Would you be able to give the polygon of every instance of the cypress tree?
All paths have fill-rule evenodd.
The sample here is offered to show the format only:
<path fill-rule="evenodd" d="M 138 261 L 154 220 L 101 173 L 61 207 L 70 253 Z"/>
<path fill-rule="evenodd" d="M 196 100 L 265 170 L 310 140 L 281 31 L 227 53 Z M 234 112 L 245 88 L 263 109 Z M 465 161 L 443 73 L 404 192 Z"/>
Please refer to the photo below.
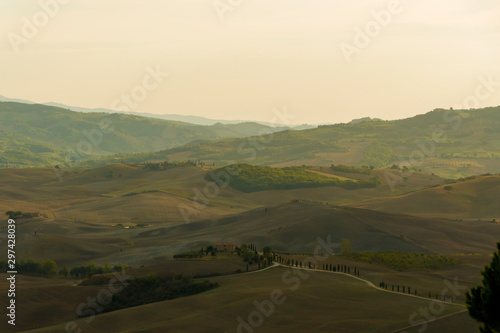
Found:
<path fill-rule="evenodd" d="M 470 316 L 474 319 L 482 324 L 481 331 L 484 332 L 500 332 L 500 318 L 498 315 L 500 312 L 500 279 L 499 275 L 500 269 L 500 241 L 497 245 L 497 250 L 494 254 L 490 264 L 484 267 L 484 271 L 481 271 L 482 281 L 481 285 L 472 288 L 465 294 L 467 307 Z"/>

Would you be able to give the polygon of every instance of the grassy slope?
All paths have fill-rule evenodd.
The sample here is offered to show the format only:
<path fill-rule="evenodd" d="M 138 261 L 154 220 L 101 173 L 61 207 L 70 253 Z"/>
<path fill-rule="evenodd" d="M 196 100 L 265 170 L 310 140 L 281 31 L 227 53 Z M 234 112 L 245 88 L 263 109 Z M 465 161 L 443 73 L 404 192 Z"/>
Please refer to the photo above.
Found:
<path fill-rule="evenodd" d="M 77 321 L 84 332 L 129 332 L 136 331 L 159 332 L 210 332 L 219 331 L 236 332 L 238 316 L 247 317 L 255 308 L 252 302 L 268 299 L 271 291 L 275 289 L 281 289 L 287 298 L 283 305 L 276 305 L 274 314 L 265 320 L 259 331 L 266 332 L 302 332 L 306 331 L 323 332 L 375 332 L 381 330 L 385 331 L 405 326 L 408 321 L 408 317 L 420 307 L 427 307 L 429 302 L 425 300 L 387 293 L 373 289 L 360 281 L 334 274 L 310 272 L 307 280 L 302 281 L 300 288 L 295 291 L 290 290 L 291 284 L 286 284 L 281 280 L 286 268 L 276 268 L 266 271 L 252 274 L 214 278 L 209 280 L 219 282 L 221 286 L 216 289 L 194 296 L 122 310 L 97 316 L 90 324 L 85 323 L 83 318 Z M 49 332 L 62 329 L 60 325 L 37 330 L 32 332 Z M 445 310 L 444 314 L 456 311 L 461 307 L 448 305 Z"/>
<path fill-rule="evenodd" d="M 24 244 L 20 250 L 20 257 L 42 260 L 52 258 L 59 263 L 86 263 L 92 260 L 114 263 L 122 261 L 136 264 L 145 260 L 152 261 L 199 245 L 204 246 L 218 240 L 257 241 L 285 250 L 289 248 L 308 252 L 318 236 L 330 233 L 339 239 L 346 237 L 359 240 L 353 244 L 357 250 L 421 250 L 421 245 L 414 245 L 415 238 L 423 240 L 424 247 L 439 253 L 449 245 L 455 248 L 455 252 L 485 252 L 495 235 L 495 226 L 490 223 L 478 223 L 486 232 L 482 237 L 473 229 L 475 224 L 419 219 L 360 210 L 342 210 L 331 205 L 351 203 L 392 193 L 388 187 L 348 191 L 337 187 L 258 192 L 245 194 L 228 187 L 221 189 L 219 195 L 212 198 L 193 215 L 190 224 L 186 226 L 178 205 L 185 205 L 192 208 L 196 189 L 203 192 L 207 183 L 204 179 L 206 171 L 200 168 L 181 168 L 162 171 L 148 171 L 138 167 L 117 164 L 85 171 L 69 170 L 63 176 L 63 181 L 58 182 L 52 169 L 0 169 L 0 181 L 4 186 L 0 196 L 0 211 L 17 210 L 28 212 L 41 212 L 48 217 L 40 220 L 18 222 L 22 227 L 18 237 Z M 440 180 L 421 174 L 416 174 L 401 186 L 407 190 Z M 449 239 L 452 234 L 459 240 L 466 239 L 466 232 L 471 232 L 473 245 L 461 245 Z M 329 205 L 286 204 L 293 199 L 320 201 Z M 123 196 L 138 189 L 160 191 L 129 196 Z M 147 228 L 124 229 L 115 225 L 119 223 L 128 226 L 147 224 Z M 428 238 L 429 229 L 435 230 L 435 236 Z M 115 173 L 112 179 L 105 178 L 111 170 Z M 267 215 L 263 207 L 269 207 Z M 204 220 L 200 225 L 194 222 Z M 134 241 L 134 246 L 126 245 Z"/>
<path fill-rule="evenodd" d="M 394 213 L 401 213 L 419 216 L 430 217 L 442 217 L 464 219 L 482 219 L 489 220 L 496 219 L 500 221 L 500 207 L 498 204 L 497 196 L 500 191 L 500 176 L 494 175 L 492 176 L 482 176 L 475 179 L 463 181 L 447 185 L 453 188 L 449 191 L 444 189 L 445 185 L 433 188 L 416 191 L 405 195 L 389 198 L 379 198 L 352 204 L 352 206 L 361 208 L 372 209 Z"/>
<path fill-rule="evenodd" d="M 443 254 L 470 253 L 490 253 L 494 248 L 495 243 L 500 237 L 500 226 L 485 222 L 460 222 L 448 220 L 426 219 L 402 215 L 394 215 L 372 211 L 313 204 L 294 203 L 269 208 L 267 213 L 263 208 L 215 220 L 208 220 L 181 226 L 141 232 L 137 237 L 137 241 L 142 239 L 154 242 L 171 237 L 173 242 L 181 239 L 182 235 L 189 235 L 192 242 L 212 239 L 216 237 L 239 242 L 252 242 L 261 247 L 267 245 L 281 251 L 304 252 L 310 253 L 315 249 L 317 237 L 332 236 L 332 242 L 339 242 L 343 238 L 351 238 L 353 251 L 400 251 L 427 252 Z"/>
<path fill-rule="evenodd" d="M 27 212 L 44 211 L 53 218 L 69 222 L 73 219 L 89 223 L 110 225 L 119 223 L 132 225 L 137 223 L 158 224 L 185 223 L 179 208 L 180 204 L 195 210 L 194 199 L 209 204 L 192 215 L 192 220 L 234 214 L 259 207 L 277 205 L 295 199 L 300 199 L 327 202 L 331 204 L 345 204 L 382 196 L 388 196 L 403 193 L 431 184 L 442 183 L 440 178 L 416 173 L 405 183 L 400 183 L 394 194 L 385 183 L 377 188 L 354 190 L 348 190 L 338 187 L 328 187 L 304 189 L 263 191 L 256 193 L 243 193 L 233 189 L 229 186 L 222 188 L 217 196 L 209 198 L 205 197 L 196 198 L 197 192 L 205 193 L 208 182 L 204 178 L 208 170 L 194 167 L 173 169 L 162 171 L 150 171 L 138 166 L 115 164 L 99 168 L 86 170 L 62 169 L 61 181 L 57 180 L 55 171 L 51 169 L 0 169 L 0 181 L 3 185 L 0 194 L 0 212 L 11 210 L 19 210 Z M 384 171 L 377 171 L 374 173 L 382 177 Z M 134 192 L 145 192 L 137 195 L 126 196 Z M 113 178 L 107 178 L 112 172 Z M 349 177 L 356 176 L 349 173 Z"/>
<path fill-rule="evenodd" d="M 88 297 L 97 295 L 101 287 L 95 286 L 81 288 L 73 286 L 76 282 L 73 280 L 51 279 L 45 279 L 26 276 L 18 274 L 16 280 L 16 325 L 14 331 L 12 326 L 7 324 L 7 320 L 0 321 L 0 331 L 5 332 L 11 332 L 24 330 L 51 324 L 55 321 L 61 318 L 70 318 L 75 315 L 76 308 L 81 302 L 85 302 Z M 6 281 L 7 274 L 0 274 L 0 288 L 6 291 L 9 289 Z M 1 293 L 0 298 L 3 304 L 7 304 L 7 293 Z"/>

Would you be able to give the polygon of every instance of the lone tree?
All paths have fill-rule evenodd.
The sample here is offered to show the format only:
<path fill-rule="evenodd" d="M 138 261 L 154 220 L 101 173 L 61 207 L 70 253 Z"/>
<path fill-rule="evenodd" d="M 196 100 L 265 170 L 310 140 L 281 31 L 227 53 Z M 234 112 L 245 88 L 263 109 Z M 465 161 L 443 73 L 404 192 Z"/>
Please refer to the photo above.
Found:
<path fill-rule="evenodd" d="M 500 255 L 500 241 L 497 245 L 497 252 L 493 253 L 493 258 L 490 265 L 485 267 L 481 274 L 483 276 L 482 285 L 472 288 L 470 292 L 466 292 L 466 302 L 469 313 L 469 315 L 477 321 L 483 324 L 480 328 L 480 332 L 485 333 L 500 333 Z"/>

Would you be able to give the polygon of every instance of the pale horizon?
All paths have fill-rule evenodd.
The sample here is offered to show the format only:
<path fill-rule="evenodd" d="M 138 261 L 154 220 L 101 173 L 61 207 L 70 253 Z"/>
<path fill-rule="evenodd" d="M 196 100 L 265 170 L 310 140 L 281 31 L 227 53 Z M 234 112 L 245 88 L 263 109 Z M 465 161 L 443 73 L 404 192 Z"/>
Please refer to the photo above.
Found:
<path fill-rule="evenodd" d="M 223 13 L 223 20 L 213 5 L 215 1 L 127 1 L 102 5 L 97 1 L 61 1 L 51 17 L 29 38 L 23 35 L 24 17 L 30 21 L 43 10 L 38 1 L 17 2 L 10 0 L 0 3 L 1 65 L 0 95 L 42 103 L 53 102 L 88 108 L 104 108 L 125 111 L 126 107 L 121 98 L 143 82 L 154 68 L 169 74 L 147 82 L 152 88 L 142 101 L 133 101 L 129 111 L 159 114 L 194 115 L 213 119 L 273 122 L 273 109 L 285 108 L 295 117 L 290 124 L 340 123 L 363 117 L 391 120 L 410 117 L 436 109 L 463 105 L 467 108 L 500 105 L 500 44 L 500 4 L 494 2 L 444 1 L 440 3 L 401 1 L 385 26 L 382 21 L 366 46 L 361 47 L 347 59 L 341 45 L 354 45 L 357 28 L 364 29 L 377 21 L 373 14 L 388 10 L 391 1 L 367 1 L 354 3 L 295 0 L 269 2 L 262 0 L 244 2 Z"/>

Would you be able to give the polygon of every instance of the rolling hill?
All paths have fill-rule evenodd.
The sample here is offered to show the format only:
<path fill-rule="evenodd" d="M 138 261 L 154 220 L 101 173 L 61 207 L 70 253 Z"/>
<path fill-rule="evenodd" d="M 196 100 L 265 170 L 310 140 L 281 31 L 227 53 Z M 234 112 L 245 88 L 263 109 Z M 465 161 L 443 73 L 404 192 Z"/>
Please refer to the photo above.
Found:
<path fill-rule="evenodd" d="M 103 156 L 118 153 L 137 153 L 155 151 L 179 146 L 193 141 L 221 139 L 227 137 L 244 137 L 259 134 L 262 130 L 269 134 L 286 128 L 276 128 L 254 123 L 224 124 L 217 123 L 209 127 L 176 121 L 163 120 L 126 114 L 90 113 L 75 112 L 57 107 L 37 104 L 27 104 L 11 102 L 0 102 L 0 166 L 46 166 L 90 159 L 97 159 Z"/>
<path fill-rule="evenodd" d="M 0 195 L 0 214 L 7 211 L 38 212 L 49 217 L 69 223 L 76 221 L 102 225 L 122 224 L 126 226 L 144 223 L 154 225 L 169 224 L 183 224 L 185 220 L 180 208 L 184 209 L 191 221 L 239 213 L 260 207 L 273 206 L 289 202 L 295 199 L 320 202 L 338 205 L 349 204 L 379 197 L 386 197 L 407 193 L 429 185 L 442 184 L 444 179 L 416 172 L 405 182 L 400 183 L 394 193 L 385 182 L 374 188 L 346 189 L 339 186 L 332 186 L 312 188 L 299 188 L 283 190 L 273 189 L 251 193 L 244 193 L 230 186 L 214 189 L 212 182 L 206 179 L 207 175 L 216 169 L 204 166 L 195 166 L 177 167 L 164 170 L 151 170 L 142 165 L 113 164 L 91 169 L 63 168 L 59 169 L 45 168 L 31 168 L 0 169 L 0 181 L 2 188 Z M 328 170 L 323 170 L 324 175 L 336 177 L 343 176 L 353 180 L 362 179 L 369 179 L 372 175 L 342 174 L 335 174 Z M 373 176 L 383 177 L 385 170 L 375 169 Z"/>
<path fill-rule="evenodd" d="M 92 167 L 116 162 L 173 161 L 197 160 L 209 165 L 223 166 L 236 163 L 278 166 L 288 166 L 341 164 L 359 166 L 387 167 L 393 165 L 435 174 L 448 178 L 457 178 L 486 173 L 496 173 L 500 168 L 500 106 L 474 110 L 447 110 L 439 109 L 407 119 L 388 121 L 376 119 L 366 119 L 345 124 L 327 125 L 299 131 L 282 128 L 273 128 L 255 123 L 227 124 L 215 123 L 211 127 L 124 114 L 91 113 L 73 112 L 52 106 L 6 102 L 0 102 L 0 165 L 21 166 L 45 166 L 77 161 L 79 165 Z M 113 131 L 106 132 L 102 126 L 113 126 Z"/>
<path fill-rule="evenodd" d="M 427 217 L 443 217 L 455 219 L 481 219 L 491 221 L 494 219 L 500 222 L 500 206 L 498 203 L 497 197 L 500 192 L 500 175 L 489 175 L 483 176 L 473 177 L 445 185 L 415 191 L 404 195 L 388 198 L 378 198 L 355 203 L 349 205 L 354 207 L 370 209 L 374 209 L 391 213 L 404 214 Z"/>
<path fill-rule="evenodd" d="M 271 315 L 264 318 L 258 327 L 258 331 L 267 332 L 330 332 L 334 331 L 350 333 L 357 332 L 387 332 L 407 326 L 409 316 L 421 307 L 428 307 L 429 300 L 384 292 L 370 287 L 364 282 L 341 275 L 316 272 L 308 272 L 306 280 L 302 280 L 297 290 L 291 289 L 294 284 L 284 282 L 283 275 L 290 269 L 279 267 L 256 273 L 213 278 L 209 280 L 220 283 L 220 287 L 197 295 L 130 308 L 98 315 L 92 320 L 85 318 L 76 318 L 76 313 L 61 312 L 58 317 L 56 313 L 44 319 L 44 325 L 35 323 L 33 333 L 46 333 L 64 330 L 66 322 L 75 320 L 78 328 L 85 332 L 227 332 L 249 332 L 244 329 L 238 330 L 238 316 L 248 320 L 249 315 L 256 310 L 254 301 L 261 302 L 268 300 L 273 289 L 281 291 L 283 302 L 275 305 Z M 461 305 L 446 305 L 441 316 L 463 310 Z M 83 301 L 89 296 L 95 295 L 95 290 L 81 290 Z M 66 299 L 60 299 L 71 309 L 75 309 L 74 303 Z M 457 332 L 457 327 L 452 325 L 441 332 Z M 50 326 L 45 324 L 48 320 L 53 322 Z M 87 287 L 75 287 L 75 289 L 84 289 Z M 296 321 L 297 316 L 302 320 Z"/>
<path fill-rule="evenodd" d="M 489 172 L 496 173 L 500 168 L 500 106 L 474 110 L 447 110 L 439 109 L 407 119 L 390 121 L 370 120 L 345 124 L 330 125 L 301 131 L 284 131 L 268 135 L 246 138 L 231 138 L 208 142 L 195 142 L 171 149 L 139 155 L 117 155 L 100 162 L 105 163 L 119 161 L 174 160 L 181 156 L 186 159 L 199 160 L 220 166 L 237 163 L 246 163 L 262 165 L 281 166 L 313 165 L 326 166 L 333 164 L 382 167 L 395 165 L 421 170 L 428 173 L 435 173 L 448 178 L 457 178 Z"/>
<path fill-rule="evenodd" d="M 187 123 L 206 126 L 209 126 L 217 124 L 229 124 L 252 123 L 252 121 L 244 120 L 235 120 L 213 119 L 200 116 L 173 114 L 161 114 L 141 112 L 125 111 L 114 110 L 105 108 L 88 108 L 75 106 L 71 106 L 64 104 L 55 102 L 37 103 L 28 100 L 11 98 L 0 95 L 0 102 L 14 102 L 28 104 L 38 104 L 56 107 L 74 111 L 87 113 L 91 112 L 106 113 L 113 114 L 113 113 L 134 115 L 139 116 Z M 290 128 L 298 130 L 314 128 L 318 127 L 313 125 L 304 124 L 302 125 L 290 126 Z M 262 122 L 256 122 L 256 123 L 267 126 L 276 127 L 276 123 Z"/>

